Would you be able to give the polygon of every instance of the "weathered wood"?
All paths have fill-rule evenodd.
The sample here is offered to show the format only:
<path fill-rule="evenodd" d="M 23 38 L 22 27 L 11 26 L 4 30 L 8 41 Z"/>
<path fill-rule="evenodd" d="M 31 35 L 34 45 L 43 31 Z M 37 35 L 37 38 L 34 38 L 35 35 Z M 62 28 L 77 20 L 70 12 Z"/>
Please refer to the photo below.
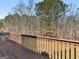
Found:
<path fill-rule="evenodd" d="M 9 40 L 5 42 L 0 45 L 0 57 L 4 57 L 8 56 L 9 59 L 46 59 L 46 58 L 32 51 L 25 48 L 20 45 L 13 42 L 14 41 L 9 41 Z"/>

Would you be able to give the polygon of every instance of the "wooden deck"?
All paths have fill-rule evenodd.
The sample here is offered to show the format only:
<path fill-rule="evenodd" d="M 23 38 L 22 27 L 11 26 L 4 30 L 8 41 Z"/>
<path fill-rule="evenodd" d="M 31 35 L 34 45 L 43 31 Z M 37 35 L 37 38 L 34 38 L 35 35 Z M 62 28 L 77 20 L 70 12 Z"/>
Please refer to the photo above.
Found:
<path fill-rule="evenodd" d="M 0 43 L 0 59 L 2 58 L 3 59 L 48 59 L 36 53 L 25 48 L 20 45 L 15 43 L 15 42 L 8 40 L 2 43 Z"/>

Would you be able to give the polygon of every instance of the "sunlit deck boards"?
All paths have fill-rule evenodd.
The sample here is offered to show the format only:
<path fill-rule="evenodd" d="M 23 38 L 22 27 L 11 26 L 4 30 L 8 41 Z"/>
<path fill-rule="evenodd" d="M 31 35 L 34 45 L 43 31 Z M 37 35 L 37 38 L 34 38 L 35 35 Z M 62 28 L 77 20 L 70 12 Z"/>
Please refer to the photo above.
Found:
<path fill-rule="evenodd" d="M 36 53 L 25 48 L 11 41 L 7 40 L 6 42 L 2 43 L 0 43 L 0 57 L 4 57 L 8 59 L 46 59 L 46 58 Z"/>

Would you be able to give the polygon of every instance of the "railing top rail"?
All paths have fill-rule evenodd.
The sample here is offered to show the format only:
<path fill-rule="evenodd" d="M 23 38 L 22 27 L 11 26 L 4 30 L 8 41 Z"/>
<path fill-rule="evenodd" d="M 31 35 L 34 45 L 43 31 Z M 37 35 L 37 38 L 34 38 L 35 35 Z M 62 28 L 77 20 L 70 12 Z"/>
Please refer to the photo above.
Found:
<path fill-rule="evenodd" d="M 35 38 L 45 39 L 52 40 L 60 41 L 65 42 L 74 43 L 79 44 L 79 41 L 75 40 L 67 39 L 60 38 L 56 38 L 44 36 L 38 36 L 26 35 L 21 35 L 23 36 Z"/>
<path fill-rule="evenodd" d="M 79 44 L 79 41 L 77 40 L 66 39 L 60 38 L 56 38 L 43 36 L 37 36 L 37 38 L 40 38 L 52 40 L 61 41 L 66 42 Z"/>

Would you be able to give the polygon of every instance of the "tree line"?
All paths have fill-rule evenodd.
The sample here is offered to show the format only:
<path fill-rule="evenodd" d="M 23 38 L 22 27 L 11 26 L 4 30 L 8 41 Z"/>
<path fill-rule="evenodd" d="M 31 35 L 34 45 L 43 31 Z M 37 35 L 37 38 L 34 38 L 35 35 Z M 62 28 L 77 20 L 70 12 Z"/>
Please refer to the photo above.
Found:
<path fill-rule="evenodd" d="M 73 14 L 69 11 L 71 11 L 72 10 L 68 7 L 70 6 L 68 5 L 61 0 L 44 0 L 41 2 L 35 4 L 35 8 L 33 8 L 34 4 L 34 0 L 28 0 L 28 3 L 30 4 L 27 5 L 23 2 L 22 1 L 13 8 L 13 12 L 5 17 L 4 23 L 5 27 L 5 28 L 9 28 L 9 31 L 18 32 L 16 33 L 31 35 L 39 35 L 43 36 L 58 37 L 62 38 L 73 39 L 78 40 L 79 38 L 79 21 L 77 15 L 78 17 L 78 8 L 75 15 Z M 70 16 L 66 15 L 68 11 L 69 12 L 71 13 L 69 13 L 71 15 L 68 15 Z"/>

